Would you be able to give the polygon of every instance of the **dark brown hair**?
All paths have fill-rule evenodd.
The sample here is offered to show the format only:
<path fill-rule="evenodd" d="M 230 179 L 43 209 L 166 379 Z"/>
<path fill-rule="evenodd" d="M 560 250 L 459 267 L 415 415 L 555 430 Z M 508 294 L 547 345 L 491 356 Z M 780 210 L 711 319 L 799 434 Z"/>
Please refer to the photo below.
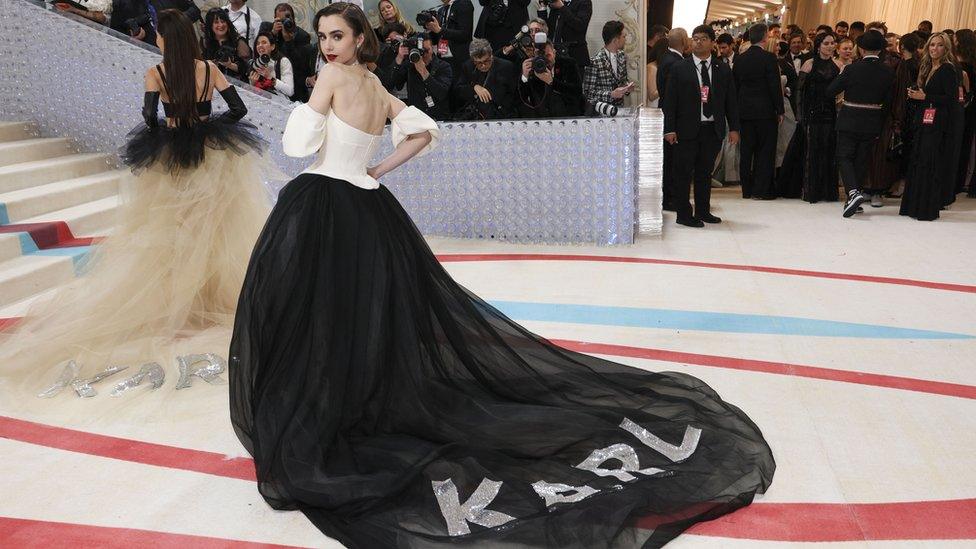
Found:
<path fill-rule="evenodd" d="M 334 15 L 339 15 L 353 31 L 356 37 L 363 36 L 364 40 L 361 47 L 357 48 L 357 60 L 362 64 L 373 62 L 379 57 L 379 42 L 363 11 L 358 5 L 346 2 L 337 2 L 319 10 L 314 17 L 313 28 L 317 37 L 319 32 L 319 24 L 322 18 Z M 318 46 L 320 56 L 321 54 L 321 45 Z"/>
<path fill-rule="evenodd" d="M 158 34 L 164 38 L 163 66 L 165 77 L 165 85 L 174 118 L 179 126 L 187 127 L 197 123 L 199 119 L 196 108 L 197 97 L 196 82 L 196 60 L 201 57 L 199 45 L 191 21 L 181 12 L 174 9 L 167 9 L 160 12 L 158 16 Z"/>

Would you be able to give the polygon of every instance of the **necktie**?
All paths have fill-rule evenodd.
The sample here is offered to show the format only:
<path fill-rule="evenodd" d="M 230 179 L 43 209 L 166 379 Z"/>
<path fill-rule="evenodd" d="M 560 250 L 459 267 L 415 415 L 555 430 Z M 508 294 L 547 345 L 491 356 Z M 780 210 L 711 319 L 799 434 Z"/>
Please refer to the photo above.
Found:
<path fill-rule="evenodd" d="M 703 87 L 709 87 L 708 102 L 702 103 L 702 111 L 704 118 L 712 117 L 711 96 L 711 84 L 709 74 L 707 61 L 705 60 L 700 61 L 701 67 L 701 79 Z"/>

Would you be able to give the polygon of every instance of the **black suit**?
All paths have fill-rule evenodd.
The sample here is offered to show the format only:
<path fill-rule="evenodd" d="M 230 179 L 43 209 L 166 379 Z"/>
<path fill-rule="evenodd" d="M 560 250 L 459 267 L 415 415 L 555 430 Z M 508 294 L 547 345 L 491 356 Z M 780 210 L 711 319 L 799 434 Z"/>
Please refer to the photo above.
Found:
<path fill-rule="evenodd" d="M 739 113 L 732 72 L 725 63 L 712 56 L 710 60 L 710 80 L 708 104 L 714 121 L 703 121 L 702 84 L 700 59 L 693 57 L 674 64 L 669 77 L 669 92 L 664 99 L 664 134 L 676 133 L 675 160 L 672 182 L 671 200 L 679 219 L 690 219 L 692 212 L 688 199 L 689 183 L 694 180 L 695 216 L 700 218 L 710 214 L 711 173 L 727 131 L 739 131 Z"/>
<path fill-rule="evenodd" d="M 576 61 L 577 66 L 581 69 L 589 65 L 590 59 L 586 39 L 587 31 L 592 15 L 592 0 L 564 0 L 565 4 L 563 8 L 559 9 L 551 8 L 537 11 L 538 17 L 546 21 L 550 32 L 549 39 L 557 46 L 557 51 L 564 46 L 566 53 Z"/>
<path fill-rule="evenodd" d="M 776 56 L 756 44 L 738 56 L 733 71 L 741 117 L 740 175 L 743 197 L 772 198 L 778 127 L 778 117 L 784 113 L 784 109 L 779 66 Z"/>
<path fill-rule="evenodd" d="M 848 65 L 826 90 L 828 97 L 834 97 L 844 92 L 844 104 L 837 116 L 836 127 L 838 134 L 836 151 L 839 171 L 847 192 L 860 191 L 867 172 L 870 155 L 881 133 L 887 113 L 892 101 L 895 72 L 876 57 L 868 57 Z M 850 104 L 882 106 L 880 108 L 867 108 L 850 106 Z"/>
<path fill-rule="evenodd" d="M 476 107 L 481 118 L 488 119 L 515 118 L 515 111 L 516 89 L 518 74 L 514 64 L 495 56 L 492 66 L 487 73 L 475 70 L 472 60 L 466 61 L 462 66 L 462 71 L 457 84 L 457 92 L 460 98 L 468 104 Z M 473 89 L 476 84 L 485 87 L 493 98 L 486 104 L 480 101 Z"/>
<path fill-rule="evenodd" d="M 656 77 L 656 81 L 660 98 L 659 104 L 663 105 L 665 101 L 669 77 L 673 66 L 684 59 L 681 55 L 669 49 L 665 51 L 661 58 L 658 61 L 658 69 Z M 665 143 L 664 150 L 662 182 L 663 190 L 663 207 L 667 210 L 673 210 L 674 208 L 671 199 L 673 162 L 674 148 L 671 144 Z"/>
<path fill-rule="evenodd" d="M 517 71 L 518 85 L 516 104 L 520 118 L 540 118 L 581 116 L 583 109 L 583 96 L 581 76 L 574 60 L 570 58 L 557 56 L 554 66 L 554 76 L 552 85 L 547 84 L 533 75 L 528 78 L 528 82 L 521 82 L 521 72 Z"/>
<path fill-rule="evenodd" d="M 474 32 L 474 37 L 487 39 L 491 43 L 493 50 L 497 51 L 510 42 L 520 30 L 528 22 L 528 7 L 532 0 L 507 0 L 507 7 L 504 18 L 500 22 L 488 20 L 491 13 L 490 8 L 492 4 L 497 5 L 504 0 L 479 0 L 479 3 L 483 8 Z"/>
<path fill-rule="evenodd" d="M 432 43 L 436 52 L 440 39 L 447 39 L 451 57 L 444 58 L 452 67 L 455 77 L 459 74 L 461 65 L 470 57 L 469 47 L 473 37 L 473 17 L 474 9 L 471 0 L 453 0 L 453 4 L 442 6 L 438 11 L 441 33 L 432 35 Z"/>
<path fill-rule="evenodd" d="M 793 63 L 787 58 L 779 59 L 779 67 L 782 75 L 786 76 L 786 84 L 785 86 L 788 91 L 788 100 L 795 116 L 797 103 L 796 102 L 798 83 L 798 73 L 794 67 Z"/>

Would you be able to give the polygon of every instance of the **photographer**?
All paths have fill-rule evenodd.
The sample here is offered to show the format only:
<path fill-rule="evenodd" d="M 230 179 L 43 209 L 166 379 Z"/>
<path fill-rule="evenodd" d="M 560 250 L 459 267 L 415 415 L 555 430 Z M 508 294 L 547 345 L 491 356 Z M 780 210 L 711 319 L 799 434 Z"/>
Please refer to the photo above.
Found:
<path fill-rule="evenodd" d="M 148 0 L 112 0 L 112 16 L 110 22 L 110 28 L 122 34 L 126 34 L 134 39 L 155 45 L 156 34 L 153 27 L 153 23 Z"/>
<path fill-rule="evenodd" d="M 619 107 L 623 105 L 625 97 L 633 91 L 636 85 L 628 79 L 627 59 L 623 49 L 626 43 L 626 30 L 622 21 L 609 21 L 603 26 L 602 35 L 606 47 L 591 59 L 590 65 L 584 69 L 583 89 L 586 99 L 591 103 L 607 103 Z"/>
<path fill-rule="evenodd" d="M 261 27 L 262 20 L 259 14 L 254 10 L 249 7 L 245 6 L 246 0 L 229 0 L 229 3 L 221 8 L 226 11 L 233 25 L 240 36 L 244 37 L 247 43 L 253 43 Z"/>
<path fill-rule="evenodd" d="M 474 9 L 471 0 L 441 0 L 443 5 L 437 10 L 436 14 L 429 11 L 423 11 L 417 15 L 417 22 L 423 26 L 431 36 L 431 41 L 435 48 L 434 52 L 442 59 L 449 63 L 455 76 L 460 74 L 460 65 L 470 57 L 469 50 L 473 32 L 473 15 Z"/>
<path fill-rule="evenodd" d="M 582 85 L 578 68 L 574 60 L 568 57 L 557 56 L 555 46 L 550 42 L 539 43 L 546 39 L 544 34 L 536 34 L 537 45 L 530 50 L 533 55 L 522 63 L 520 81 L 518 87 L 518 98 L 516 106 L 521 117 L 528 118 L 569 117 L 582 115 L 583 99 Z"/>
<path fill-rule="evenodd" d="M 258 34 L 254 46 L 255 55 L 251 62 L 251 69 L 249 75 L 249 81 L 251 85 L 270 93 L 291 97 L 294 93 L 294 74 L 293 67 L 289 59 L 281 55 L 274 42 L 274 36 L 270 32 Z"/>
<path fill-rule="evenodd" d="M 406 39 L 407 31 L 404 24 L 396 21 L 390 23 L 384 23 L 381 28 L 375 31 L 381 37 L 380 46 L 380 53 L 377 59 L 375 73 L 388 92 L 402 99 L 406 98 L 406 92 L 404 88 L 397 89 L 393 83 L 393 72 L 400 48 L 401 43 Z"/>
<path fill-rule="evenodd" d="M 263 22 L 259 32 L 268 32 L 272 34 L 276 48 L 281 55 L 289 59 L 295 66 L 295 57 L 300 49 L 311 43 L 311 37 L 306 31 L 297 25 L 293 7 L 287 3 L 278 3 L 274 10 L 274 20 L 270 22 Z"/>
<path fill-rule="evenodd" d="M 149 0 L 157 15 L 165 9 L 174 9 L 181 12 L 192 22 L 196 22 L 201 20 L 201 11 L 192 0 Z"/>
<path fill-rule="evenodd" d="M 560 56 L 567 55 L 575 60 L 579 67 L 586 67 L 590 60 L 586 40 L 587 31 L 592 15 L 592 0 L 539 0 L 538 17 L 546 20 L 551 32 L 550 39 L 556 46 Z"/>
<path fill-rule="evenodd" d="M 74 0 L 79 4 L 84 6 L 88 9 L 81 9 L 66 3 L 55 1 L 53 5 L 59 11 L 71 13 L 103 25 L 108 24 L 112 11 L 112 0 Z"/>
<path fill-rule="evenodd" d="M 470 59 L 464 63 L 457 85 L 458 94 L 465 102 L 460 119 L 494 119 L 513 118 L 515 114 L 514 104 L 516 91 L 516 72 L 514 64 L 499 58 L 494 57 L 491 44 L 485 39 L 477 38 L 472 41 L 470 49 Z"/>
<path fill-rule="evenodd" d="M 482 10 L 473 37 L 487 39 L 491 44 L 493 49 L 497 51 L 511 41 L 528 20 L 528 7 L 532 0 L 479 0 Z"/>
<path fill-rule="evenodd" d="M 517 67 L 521 65 L 524 60 L 531 56 L 525 52 L 533 48 L 534 36 L 540 32 L 548 35 L 549 31 L 547 23 L 544 20 L 536 18 L 529 21 L 527 25 L 528 31 L 526 32 L 519 31 L 508 44 L 503 45 L 497 52 L 497 56 L 510 62 L 514 63 Z"/>
<path fill-rule="evenodd" d="M 225 75 L 245 81 L 249 70 L 248 62 L 251 57 L 251 50 L 244 38 L 239 35 L 230 20 L 226 11 L 220 8 L 213 8 L 206 15 L 201 47 L 203 59 L 214 61 Z"/>
<path fill-rule="evenodd" d="M 396 88 L 401 88 L 406 85 L 408 105 L 416 107 L 436 120 L 445 120 L 450 116 L 449 97 L 452 80 L 452 69 L 448 63 L 434 55 L 433 44 L 429 36 L 419 34 L 411 37 L 399 47 L 392 72 L 391 83 Z"/>

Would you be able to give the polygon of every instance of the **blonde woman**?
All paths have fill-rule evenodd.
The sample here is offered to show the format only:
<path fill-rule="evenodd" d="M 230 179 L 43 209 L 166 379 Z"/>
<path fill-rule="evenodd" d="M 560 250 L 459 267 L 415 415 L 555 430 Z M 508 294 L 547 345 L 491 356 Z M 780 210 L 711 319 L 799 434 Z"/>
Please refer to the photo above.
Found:
<path fill-rule="evenodd" d="M 908 98 L 919 103 L 913 123 L 915 136 L 900 213 L 918 220 L 932 221 L 938 218 L 940 210 L 954 198 L 953 190 L 957 165 L 953 160 L 955 149 L 952 137 L 954 133 L 953 124 L 959 120 L 957 110 L 960 83 L 952 43 L 948 35 L 941 32 L 932 35 L 927 42 L 921 62 L 917 83 L 907 90 Z"/>
<path fill-rule="evenodd" d="M 403 17 L 401 12 L 398 7 L 394 4 L 392 0 L 382 0 L 377 4 L 377 8 L 379 15 L 379 24 L 374 29 L 378 39 L 382 44 L 387 37 L 382 35 L 382 27 L 387 24 L 399 22 L 405 26 L 407 35 L 414 33 L 414 29 L 410 23 Z"/>

